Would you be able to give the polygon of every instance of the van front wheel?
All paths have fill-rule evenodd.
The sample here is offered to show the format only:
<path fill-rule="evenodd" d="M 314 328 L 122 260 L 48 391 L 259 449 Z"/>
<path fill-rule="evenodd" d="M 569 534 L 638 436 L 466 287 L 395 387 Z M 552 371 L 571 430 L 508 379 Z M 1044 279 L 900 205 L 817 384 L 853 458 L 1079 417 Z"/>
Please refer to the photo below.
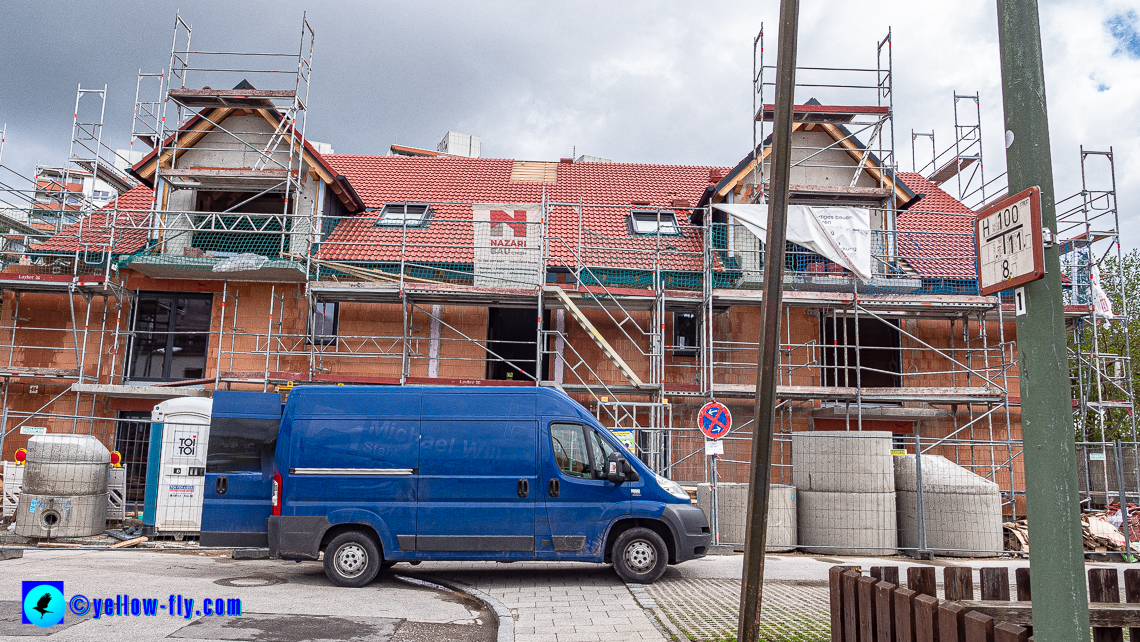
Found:
<path fill-rule="evenodd" d="M 611 555 L 616 573 L 627 583 L 649 584 L 658 579 L 664 572 L 668 564 L 668 552 L 665 543 L 657 533 L 649 529 L 640 527 L 630 529 L 622 533 L 616 541 Z"/>
<path fill-rule="evenodd" d="M 336 536 L 326 548 L 324 559 L 324 568 L 327 576 L 337 586 L 357 588 L 368 584 L 375 578 L 379 571 L 382 559 L 377 546 L 371 537 L 359 531 L 349 531 Z"/>

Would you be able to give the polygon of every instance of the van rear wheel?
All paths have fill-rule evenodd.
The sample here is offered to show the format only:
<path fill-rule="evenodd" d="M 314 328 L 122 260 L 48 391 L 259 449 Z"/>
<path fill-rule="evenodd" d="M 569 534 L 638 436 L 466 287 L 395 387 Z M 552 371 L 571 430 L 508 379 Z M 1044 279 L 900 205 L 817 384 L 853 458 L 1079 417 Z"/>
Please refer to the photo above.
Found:
<path fill-rule="evenodd" d="M 357 588 L 367 585 L 375 578 L 379 571 L 382 559 L 378 547 L 371 537 L 361 531 L 348 531 L 335 537 L 326 548 L 324 559 L 324 568 L 327 576 L 337 586 Z"/>
<path fill-rule="evenodd" d="M 649 584 L 658 579 L 664 572 L 668 564 L 668 551 L 664 541 L 657 533 L 649 529 L 638 527 L 623 532 L 616 541 L 611 555 L 615 571 L 627 583 Z"/>

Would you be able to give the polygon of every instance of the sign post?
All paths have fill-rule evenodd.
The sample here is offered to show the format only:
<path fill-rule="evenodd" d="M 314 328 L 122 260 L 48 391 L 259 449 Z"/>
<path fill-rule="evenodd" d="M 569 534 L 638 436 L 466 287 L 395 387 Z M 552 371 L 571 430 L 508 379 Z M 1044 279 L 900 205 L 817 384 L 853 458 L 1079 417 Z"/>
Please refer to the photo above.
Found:
<path fill-rule="evenodd" d="M 718 481 L 717 461 L 724 451 L 723 444 L 720 440 L 728 434 L 732 426 L 732 418 L 729 409 L 724 405 L 715 401 L 710 401 L 701 408 L 698 414 L 698 426 L 705 436 L 705 455 L 711 458 L 711 475 L 710 479 L 711 501 L 711 519 L 715 545 L 720 545 L 719 519 Z"/>
<path fill-rule="evenodd" d="M 1089 640 L 1088 602 L 1080 518 L 1072 408 L 1064 324 L 1061 273 L 1057 246 L 1041 243 L 1043 276 L 1024 283 L 1016 321 L 1027 515 L 1033 548 L 1032 601 L 1034 637 L 1039 642 Z M 1038 8 L 1036 0 L 998 0 L 997 9 L 1009 192 L 1013 193 L 1038 185 L 1040 223 L 1030 230 L 1032 238 L 1043 226 L 1055 235 L 1056 217 Z M 1017 271 L 1024 273 L 1023 250 L 1018 250 Z M 999 239 L 988 241 L 992 251 Z"/>

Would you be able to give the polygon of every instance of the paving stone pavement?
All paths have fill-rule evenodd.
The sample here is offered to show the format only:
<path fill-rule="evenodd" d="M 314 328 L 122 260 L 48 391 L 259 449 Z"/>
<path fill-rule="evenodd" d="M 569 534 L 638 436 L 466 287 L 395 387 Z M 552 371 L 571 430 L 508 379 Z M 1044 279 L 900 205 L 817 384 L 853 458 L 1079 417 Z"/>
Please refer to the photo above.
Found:
<path fill-rule="evenodd" d="M 473 562 L 425 562 L 415 567 L 399 564 L 393 571 L 403 575 L 418 576 L 428 580 L 436 578 L 462 585 L 472 586 L 502 603 L 515 618 L 515 642 L 601 642 L 649 640 L 660 641 L 668 639 L 651 616 L 641 606 L 610 566 L 597 564 L 520 562 L 509 564 Z"/>

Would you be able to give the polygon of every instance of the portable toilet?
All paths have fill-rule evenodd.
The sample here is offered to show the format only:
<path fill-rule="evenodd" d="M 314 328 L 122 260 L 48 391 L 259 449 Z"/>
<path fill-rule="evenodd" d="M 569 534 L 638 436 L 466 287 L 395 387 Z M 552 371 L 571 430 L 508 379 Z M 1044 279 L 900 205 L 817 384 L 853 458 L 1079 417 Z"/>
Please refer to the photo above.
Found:
<path fill-rule="evenodd" d="M 192 397 L 171 399 L 156 405 L 152 412 L 148 457 L 143 524 L 143 533 L 149 535 L 197 535 L 200 530 L 204 491 L 206 461 L 212 405 L 212 399 Z"/>

